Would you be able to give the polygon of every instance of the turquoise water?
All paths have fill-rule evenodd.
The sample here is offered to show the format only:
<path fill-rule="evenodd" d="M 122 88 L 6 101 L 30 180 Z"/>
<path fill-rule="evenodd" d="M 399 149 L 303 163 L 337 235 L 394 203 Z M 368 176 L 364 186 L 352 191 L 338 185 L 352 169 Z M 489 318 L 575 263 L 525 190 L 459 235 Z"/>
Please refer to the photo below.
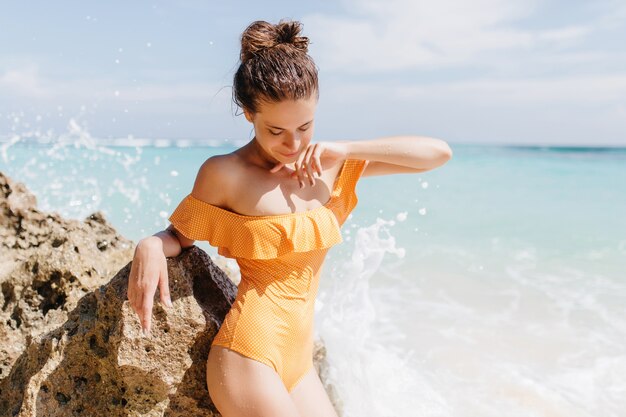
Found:
<path fill-rule="evenodd" d="M 626 166 L 626 148 L 571 148 L 505 147 L 450 144 L 455 154 L 445 166 L 425 173 L 360 178 L 357 190 L 360 202 L 343 228 L 344 242 L 330 250 L 324 269 L 316 311 L 316 332 L 327 344 L 331 370 L 330 378 L 344 400 L 345 416 L 500 416 L 504 410 L 507 416 L 623 416 L 626 409 Z M 44 145 L 21 139 L 0 145 L 0 171 L 25 184 L 37 196 L 40 208 L 79 220 L 100 209 L 121 234 L 135 241 L 167 227 L 167 217 L 191 188 L 199 165 L 209 156 L 235 150 L 228 142 L 217 146 L 176 146 L 176 142 L 153 147 L 150 141 L 139 146 L 117 146 L 84 137 L 62 137 Z M 197 244 L 214 256 L 217 251 L 203 241 Z"/>

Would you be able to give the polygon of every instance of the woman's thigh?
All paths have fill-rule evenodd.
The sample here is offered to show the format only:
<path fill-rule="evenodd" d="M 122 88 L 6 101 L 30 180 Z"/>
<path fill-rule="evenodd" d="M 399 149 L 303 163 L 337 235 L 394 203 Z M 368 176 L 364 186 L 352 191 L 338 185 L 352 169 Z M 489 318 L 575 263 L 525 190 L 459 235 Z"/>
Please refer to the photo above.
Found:
<path fill-rule="evenodd" d="M 217 409 L 223 417 L 300 417 L 296 407 L 278 375 L 275 370 L 263 363 L 249 358 L 229 349 L 219 346 L 211 346 L 207 361 L 207 385 L 210 397 Z"/>
<path fill-rule="evenodd" d="M 298 384 L 290 393 L 290 395 L 301 417 L 338 417 L 336 412 L 320 379 L 315 367 L 311 367 L 307 373 Z"/>

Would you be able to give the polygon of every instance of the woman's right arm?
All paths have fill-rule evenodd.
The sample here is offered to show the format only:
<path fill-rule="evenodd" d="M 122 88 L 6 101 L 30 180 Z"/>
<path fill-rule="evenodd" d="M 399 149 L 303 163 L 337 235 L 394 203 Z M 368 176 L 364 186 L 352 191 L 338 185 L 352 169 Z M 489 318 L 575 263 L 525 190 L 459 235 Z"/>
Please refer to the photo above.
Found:
<path fill-rule="evenodd" d="M 162 304 L 171 307 L 166 258 L 179 256 L 182 249 L 194 245 L 194 240 L 187 238 L 170 224 L 166 229 L 143 239 L 137 244 L 130 271 L 127 296 L 132 308 L 139 316 L 144 335 L 150 331 L 154 295 L 158 286 Z M 192 192 L 194 196 L 211 204 L 226 204 L 224 190 L 228 190 L 233 180 L 232 169 L 232 163 L 227 156 L 212 156 L 201 166 L 197 175 Z M 220 193 L 215 192 L 216 184 L 220 185 Z"/>
<path fill-rule="evenodd" d="M 137 244 L 131 266 L 129 278 L 127 296 L 131 306 L 138 315 L 144 334 L 149 333 L 151 328 L 151 319 L 154 295 L 158 284 L 161 302 L 168 307 L 172 306 L 170 297 L 166 258 L 178 256 L 184 247 L 193 246 L 194 240 L 187 239 L 171 225 L 167 229 L 145 238 Z"/>

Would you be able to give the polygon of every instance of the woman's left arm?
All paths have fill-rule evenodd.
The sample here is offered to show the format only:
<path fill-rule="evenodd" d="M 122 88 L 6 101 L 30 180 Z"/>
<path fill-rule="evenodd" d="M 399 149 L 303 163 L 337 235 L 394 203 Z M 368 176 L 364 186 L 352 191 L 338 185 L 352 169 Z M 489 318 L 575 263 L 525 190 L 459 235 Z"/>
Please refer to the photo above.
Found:
<path fill-rule="evenodd" d="M 360 159 L 370 161 L 361 176 L 421 172 L 433 169 L 446 163 L 452 156 L 452 151 L 449 145 L 444 141 L 439 139 L 421 136 L 395 136 L 359 141 L 340 141 L 345 147 L 346 159 Z"/>

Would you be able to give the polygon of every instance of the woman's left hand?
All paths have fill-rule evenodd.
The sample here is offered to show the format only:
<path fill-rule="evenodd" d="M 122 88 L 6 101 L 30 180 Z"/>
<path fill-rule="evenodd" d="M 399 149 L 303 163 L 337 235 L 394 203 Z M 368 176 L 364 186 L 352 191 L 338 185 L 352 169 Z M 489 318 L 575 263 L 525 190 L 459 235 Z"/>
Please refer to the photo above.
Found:
<path fill-rule="evenodd" d="M 291 175 L 292 178 L 297 178 L 300 184 L 300 188 L 304 187 L 305 176 L 307 177 L 311 186 L 315 185 L 314 175 L 316 172 L 319 178 L 322 174 L 323 167 L 335 165 L 337 162 L 345 160 L 348 154 L 348 150 L 346 145 L 347 141 L 322 141 L 320 142 L 312 143 L 298 155 L 295 165 L 295 169 Z M 269 171 L 274 173 L 285 167 L 284 163 L 280 162 Z"/>

